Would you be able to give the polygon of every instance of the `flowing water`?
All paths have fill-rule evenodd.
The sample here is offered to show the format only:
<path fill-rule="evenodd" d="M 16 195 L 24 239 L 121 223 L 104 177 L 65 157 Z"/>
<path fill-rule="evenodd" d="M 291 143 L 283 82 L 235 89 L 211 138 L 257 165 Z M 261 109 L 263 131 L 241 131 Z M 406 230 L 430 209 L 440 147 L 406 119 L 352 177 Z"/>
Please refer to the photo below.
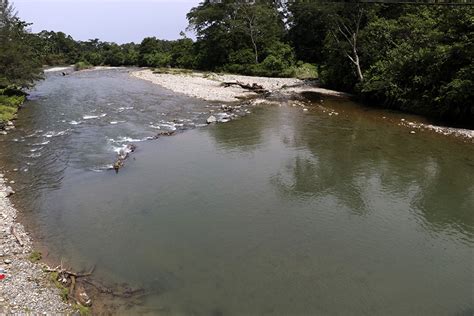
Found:
<path fill-rule="evenodd" d="M 139 302 L 120 307 L 119 312 L 126 314 L 209 315 L 467 315 L 473 314 L 474 184 L 474 149 L 472 144 L 426 132 L 409 133 L 408 129 L 393 123 L 400 120 L 400 114 L 364 109 L 346 100 L 326 98 L 322 103 L 328 111 L 322 111 L 319 100 L 308 106 L 309 112 L 287 105 L 254 107 L 246 117 L 224 124 L 201 127 L 210 111 L 219 111 L 219 105 L 180 96 L 147 82 L 129 78 L 127 69 L 79 72 L 64 78 L 53 72 L 32 91 L 32 98 L 21 112 L 14 132 L 0 139 L 0 157 L 17 193 L 15 200 L 31 230 L 47 245 L 52 257 L 63 258 L 78 270 L 96 265 L 95 277 L 107 283 L 123 283 L 146 289 L 149 295 Z M 118 174 L 107 169 L 119 148 L 132 141 L 138 148 Z M 146 140 L 160 130 L 185 130 L 175 136 Z"/>

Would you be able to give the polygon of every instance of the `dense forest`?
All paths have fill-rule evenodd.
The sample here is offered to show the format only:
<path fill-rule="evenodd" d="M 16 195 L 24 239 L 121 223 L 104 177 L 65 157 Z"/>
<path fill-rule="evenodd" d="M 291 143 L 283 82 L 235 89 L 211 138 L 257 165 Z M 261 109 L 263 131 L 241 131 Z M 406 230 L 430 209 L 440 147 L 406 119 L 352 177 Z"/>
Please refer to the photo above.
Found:
<path fill-rule="evenodd" d="M 62 65 L 75 64 L 78 70 L 94 65 L 162 67 L 172 67 L 263 76 L 294 76 L 302 78 L 316 77 L 323 86 L 353 93 L 368 104 L 415 113 L 470 126 L 474 126 L 474 79 L 474 8 L 468 5 L 426 5 L 267 0 L 253 1 L 236 0 L 230 1 L 203 1 L 188 13 L 189 29 L 195 32 L 196 40 L 187 38 L 183 32 L 180 39 L 172 41 L 161 40 L 153 37 L 144 39 L 140 44 L 132 43 L 120 45 L 99 40 L 77 41 L 62 32 L 43 31 L 35 35 L 28 31 L 28 24 L 18 19 L 11 4 L 6 0 L 1 0 L 0 31 L 0 121 L 11 117 L 9 108 L 16 106 L 23 96 L 18 91 L 28 87 L 41 77 L 41 65 Z"/>

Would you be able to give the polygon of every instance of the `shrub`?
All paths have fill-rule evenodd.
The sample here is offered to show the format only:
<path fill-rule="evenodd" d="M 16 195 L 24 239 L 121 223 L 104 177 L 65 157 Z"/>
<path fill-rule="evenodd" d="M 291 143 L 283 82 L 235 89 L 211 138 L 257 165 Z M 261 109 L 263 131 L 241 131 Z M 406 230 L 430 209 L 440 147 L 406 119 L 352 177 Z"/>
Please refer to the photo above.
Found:
<path fill-rule="evenodd" d="M 14 118 L 17 111 L 17 108 L 12 107 L 8 106 L 0 105 L 0 122 L 5 122 L 13 119 Z"/>
<path fill-rule="evenodd" d="M 315 65 L 307 63 L 299 62 L 298 62 L 296 67 L 292 68 L 293 76 L 300 79 L 314 79 L 318 78 L 318 73 L 317 68 Z"/>
<path fill-rule="evenodd" d="M 172 60 L 172 58 L 171 54 L 166 53 L 154 52 L 156 53 L 152 53 L 144 55 L 144 61 L 146 66 L 153 67 L 169 67 Z"/>
<path fill-rule="evenodd" d="M 79 71 L 92 68 L 93 66 L 89 63 L 85 61 L 80 61 L 74 65 L 74 70 Z"/>
<path fill-rule="evenodd" d="M 18 108 L 25 100 L 25 96 L 21 95 L 10 95 L 12 96 L 0 94 L 0 122 L 5 122 L 14 119 L 15 115 L 18 110 Z"/>

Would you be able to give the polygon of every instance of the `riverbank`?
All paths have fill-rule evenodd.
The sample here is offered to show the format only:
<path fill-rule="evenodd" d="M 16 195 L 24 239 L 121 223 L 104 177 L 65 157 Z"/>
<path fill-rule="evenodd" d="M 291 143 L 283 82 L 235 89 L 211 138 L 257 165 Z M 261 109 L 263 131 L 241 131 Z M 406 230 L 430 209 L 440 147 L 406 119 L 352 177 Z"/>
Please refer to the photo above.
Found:
<path fill-rule="evenodd" d="M 5 276 L 4 280 L 0 280 L 0 314 L 22 314 L 26 313 L 39 314 L 65 314 L 73 312 L 73 308 L 61 300 L 60 295 L 60 290 L 54 286 L 48 273 L 44 272 L 44 266 L 39 263 L 33 262 L 39 258 L 32 250 L 32 242 L 31 238 L 24 228 L 23 225 L 17 222 L 17 211 L 9 199 L 9 195 L 13 194 L 13 190 L 8 186 L 6 180 L 2 174 L 0 174 L 0 215 L 1 219 L 0 230 L 0 243 L 2 246 L 0 250 L 0 270 L 4 270 L 0 274 Z"/>
<path fill-rule="evenodd" d="M 131 76 L 148 81 L 164 87 L 175 92 L 180 93 L 208 101 L 227 102 L 234 102 L 247 97 L 256 96 L 256 93 L 234 85 L 227 87 L 222 85 L 224 82 L 229 83 L 237 82 L 249 85 L 256 84 L 271 92 L 278 92 L 284 95 L 289 95 L 304 92 L 313 92 L 326 95 L 346 97 L 350 95 L 345 93 L 317 87 L 303 80 L 292 78 L 279 78 L 257 77 L 238 75 L 194 72 L 173 74 L 167 73 L 157 73 L 147 69 L 132 72 Z"/>

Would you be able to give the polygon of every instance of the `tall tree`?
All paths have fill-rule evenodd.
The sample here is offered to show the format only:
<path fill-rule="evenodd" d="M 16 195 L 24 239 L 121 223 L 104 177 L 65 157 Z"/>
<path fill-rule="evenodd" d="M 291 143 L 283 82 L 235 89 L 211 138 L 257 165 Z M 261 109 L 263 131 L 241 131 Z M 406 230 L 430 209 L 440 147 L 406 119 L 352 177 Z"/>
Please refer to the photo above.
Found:
<path fill-rule="evenodd" d="M 190 11 L 187 16 L 192 29 L 196 31 L 197 37 L 197 46 L 200 51 L 201 59 L 205 68 L 213 68 L 221 66 L 228 62 L 232 54 L 245 55 L 249 48 L 253 53 L 253 63 L 257 64 L 265 59 L 265 52 L 276 43 L 282 40 L 285 34 L 285 29 L 279 9 L 280 5 L 279 1 L 264 0 L 254 1 L 237 0 L 233 1 L 228 1 L 219 2 L 205 1 Z"/>
<path fill-rule="evenodd" d="M 34 35 L 27 31 L 28 24 L 18 19 L 16 15 L 13 7 L 8 0 L 0 0 L 0 80 L 0 86 L 7 87 L 18 88 L 19 89 L 29 87 L 37 80 L 41 78 L 42 74 L 42 70 L 39 52 L 34 49 Z"/>
<path fill-rule="evenodd" d="M 360 33 L 362 20 L 364 16 L 365 12 L 364 8 L 360 5 L 356 5 L 350 4 L 349 6 L 345 5 L 341 10 L 329 14 L 329 19 L 332 23 L 329 29 L 330 34 L 336 45 L 351 62 L 355 68 L 359 82 L 362 82 L 364 78 L 361 66 L 361 62 L 358 49 L 359 45 L 358 41 Z"/>

